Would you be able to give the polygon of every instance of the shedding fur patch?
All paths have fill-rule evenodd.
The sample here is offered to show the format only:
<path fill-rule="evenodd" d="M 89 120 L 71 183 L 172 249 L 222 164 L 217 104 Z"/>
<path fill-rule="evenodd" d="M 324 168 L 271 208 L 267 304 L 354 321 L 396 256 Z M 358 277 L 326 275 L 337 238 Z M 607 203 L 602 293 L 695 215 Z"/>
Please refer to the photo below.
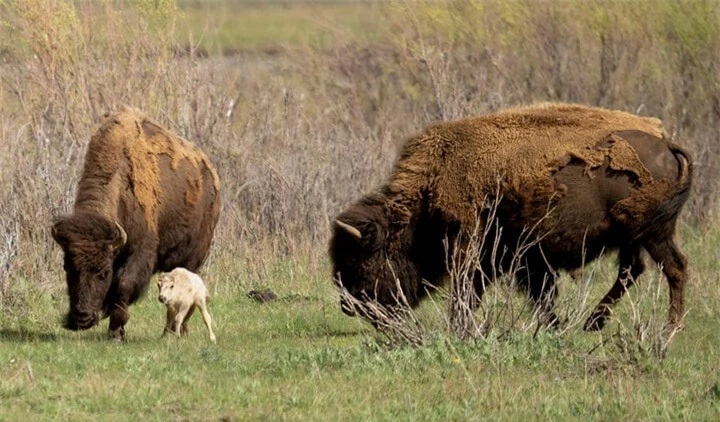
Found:
<path fill-rule="evenodd" d="M 635 174 L 641 184 L 652 182 L 652 174 L 641 161 L 635 149 L 625 140 L 618 136 L 612 134 L 592 147 L 587 145 L 580 150 L 569 150 L 566 157 L 561 160 L 559 164 L 551 166 L 553 172 L 560 169 L 569 163 L 573 158 L 586 163 L 586 173 L 590 175 L 590 170 L 600 167 L 604 162 L 606 158 L 609 158 L 609 167 L 614 170 L 628 172 Z"/>
<path fill-rule="evenodd" d="M 134 195 L 144 212 L 149 229 L 155 231 L 157 224 L 157 210 L 163 198 L 162 189 L 160 185 L 160 174 L 159 155 L 165 155 L 170 158 L 172 171 L 176 171 L 181 161 L 185 160 L 198 170 L 197 174 L 188 176 L 188 189 L 184 198 L 188 204 L 193 204 L 201 196 L 202 183 L 198 182 L 198 175 L 202 174 L 203 166 L 212 173 L 214 188 L 219 192 L 219 178 L 205 154 L 193 144 L 171 133 L 139 111 L 129 107 L 124 107 L 108 117 L 92 140 L 86 160 L 85 172 L 106 173 L 108 181 L 118 172 L 122 171 L 119 163 L 124 161 L 128 163 L 127 178 Z M 106 210 L 105 214 L 112 215 L 112 210 Z M 79 192 L 85 192 L 80 187 Z"/>
<path fill-rule="evenodd" d="M 631 146 L 621 138 L 615 137 L 605 144 L 597 145 L 613 132 L 625 130 L 639 130 L 660 138 L 665 134 L 660 119 L 642 117 L 624 112 L 571 104 L 555 103 L 542 103 L 435 125 L 407 141 L 386 188 L 388 196 L 399 203 L 418 203 L 408 196 L 427 192 L 433 208 L 445 210 L 456 221 L 471 223 L 479 206 L 486 197 L 492 197 L 498 190 L 520 196 L 536 196 L 539 190 L 553 196 L 552 174 L 574 158 L 586 162 L 588 170 L 601 166 L 608 156 L 611 169 L 633 172 L 642 184 L 652 182 L 652 176 Z"/>
<path fill-rule="evenodd" d="M 675 182 L 665 179 L 658 179 L 633 191 L 630 196 L 617 202 L 610 211 L 613 217 L 619 222 L 631 227 L 641 227 L 643 222 L 652 221 L 655 214 L 656 214 L 662 200 L 671 196 L 677 187 Z"/>

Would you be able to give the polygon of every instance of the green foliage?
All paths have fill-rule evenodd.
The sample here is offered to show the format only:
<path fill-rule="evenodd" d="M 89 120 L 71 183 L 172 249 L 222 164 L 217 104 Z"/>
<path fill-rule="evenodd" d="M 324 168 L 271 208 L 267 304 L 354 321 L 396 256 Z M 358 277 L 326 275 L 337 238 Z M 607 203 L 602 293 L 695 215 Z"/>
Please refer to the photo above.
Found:
<path fill-rule="evenodd" d="M 57 66 L 69 65 L 64 60 L 71 60 L 77 56 L 78 52 L 82 47 L 83 38 L 82 33 L 84 29 L 81 24 L 80 20 L 72 1 L 66 1 L 51 2 L 45 1 L 31 1 L 19 0 L 11 4 L 12 9 L 16 12 L 19 19 L 17 27 L 11 29 L 20 30 L 24 35 L 18 39 L 22 44 L 41 59 L 50 59 L 61 62 L 48 65 Z M 14 33 L 10 29 L 7 33 Z"/>
<path fill-rule="evenodd" d="M 176 0 L 130 0 L 129 3 L 140 15 L 145 20 L 164 26 L 174 21 L 179 11 L 178 5 Z"/>

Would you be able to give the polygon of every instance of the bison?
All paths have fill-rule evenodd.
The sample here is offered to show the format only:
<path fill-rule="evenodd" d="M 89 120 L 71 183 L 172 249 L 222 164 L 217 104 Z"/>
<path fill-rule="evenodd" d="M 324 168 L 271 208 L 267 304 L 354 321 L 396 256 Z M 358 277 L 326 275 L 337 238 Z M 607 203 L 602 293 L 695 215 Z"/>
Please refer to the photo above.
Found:
<path fill-rule="evenodd" d="M 72 330 L 84 330 L 98 324 L 100 318 L 109 316 L 109 335 L 116 340 L 125 340 L 125 326 L 129 319 L 128 306 L 136 301 L 146 289 L 153 274 L 159 271 L 169 271 L 176 267 L 185 267 L 194 272 L 202 264 L 208 252 L 220 211 L 220 182 L 216 171 L 206 155 L 197 147 L 171 133 L 136 110 L 125 107 L 108 116 L 88 145 L 83 172 L 78 184 L 73 213 L 57 219 L 52 228 L 52 236 L 63 249 L 70 308 L 64 326 Z"/>
<path fill-rule="evenodd" d="M 522 270 L 513 274 L 548 324 L 558 323 L 553 308 L 558 270 L 574 271 L 609 250 L 618 250 L 619 262 L 618 278 L 584 325 L 586 330 L 601 330 L 612 306 L 645 269 L 641 253 L 644 249 L 661 266 L 669 285 L 669 325 L 678 326 L 683 316 L 683 293 L 687 275 L 685 258 L 674 239 L 677 216 L 689 195 L 692 177 L 692 162 L 688 153 L 668 140 L 660 120 L 622 112 L 571 104 L 542 103 L 435 125 L 406 141 L 389 179 L 383 186 L 354 203 L 336 217 L 329 248 L 334 278 L 355 298 L 363 301 L 374 300 L 384 305 L 397 304 L 399 286 L 410 307 L 418 304 L 428 293 L 424 283 L 437 287 L 448 272 L 445 244 L 465 246 L 470 233 L 477 223 L 496 240 L 495 251 L 516 251 L 520 242 L 529 245 L 520 258 Z M 511 254 L 494 253 L 487 247 L 481 250 L 474 279 L 475 294 L 481 299 L 485 285 L 482 275 L 507 271 Z M 354 315 L 349 302 L 340 300 L 344 313 Z"/>

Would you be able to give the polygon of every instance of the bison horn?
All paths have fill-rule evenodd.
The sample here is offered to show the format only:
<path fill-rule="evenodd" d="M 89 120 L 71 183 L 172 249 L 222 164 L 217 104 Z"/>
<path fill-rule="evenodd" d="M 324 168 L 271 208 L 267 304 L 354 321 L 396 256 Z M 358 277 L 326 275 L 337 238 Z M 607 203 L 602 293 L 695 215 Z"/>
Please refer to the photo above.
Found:
<path fill-rule="evenodd" d="M 63 247 L 67 246 L 67 239 L 63 236 L 61 234 L 59 230 L 58 231 L 58 226 L 61 220 L 59 220 L 52 226 L 51 230 L 51 234 L 53 238 L 57 243 Z"/>
<path fill-rule="evenodd" d="M 115 221 L 116 226 L 118 231 L 119 237 L 115 243 L 113 245 L 114 249 L 119 249 L 123 247 L 127 241 L 127 233 L 117 221 Z"/>
<path fill-rule="evenodd" d="M 343 229 L 351 235 L 359 240 L 360 239 L 362 238 L 362 233 L 356 228 L 350 225 L 339 220 L 335 220 L 335 222 L 338 226 L 339 227 Z"/>

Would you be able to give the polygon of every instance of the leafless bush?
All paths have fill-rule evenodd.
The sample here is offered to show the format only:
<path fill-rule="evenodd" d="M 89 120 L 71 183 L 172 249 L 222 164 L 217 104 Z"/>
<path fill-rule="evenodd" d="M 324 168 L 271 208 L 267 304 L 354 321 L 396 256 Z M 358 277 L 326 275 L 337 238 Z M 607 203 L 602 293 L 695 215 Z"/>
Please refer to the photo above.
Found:
<path fill-rule="evenodd" d="M 503 337 L 518 328 L 525 309 L 526 304 L 521 305 L 520 310 L 515 308 L 512 298 L 512 292 L 516 286 L 515 279 L 524 271 L 528 271 L 524 258 L 528 250 L 537 246 L 546 234 L 538 232 L 538 227 L 553 210 L 549 207 L 543 216 L 532 226 L 523 231 L 512 248 L 502 241 L 503 231 L 497 216 L 498 207 L 502 199 L 498 190 L 493 197 L 485 199 L 482 214 L 476 217 L 474 226 L 461 232 L 452 246 L 445 240 L 446 265 L 450 281 L 450 289 L 447 316 L 448 332 L 461 340 L 485 338 L 493 331 L 499 332 L 498 336 Z M 541 306 L 536 306 L 530 323 L 520 328 L 525 331 L 531 328 L 538 330 L 547 323 Z M 496 286 L 504 282 L 506 288 L 493 289 L 490 304 L 486 305 L 476 293 L 477 287 L 485 291 L 488 286 Z M 475 311 L 479 308 L 479 316 Z"/>
<path fill-rule="evenodd" d="M 586 361 L 589 366 L 601 368 L 611 362 L 617 365 L 628 365 L 632 367 L 642 369 L 650 367 L 664 359 L 667 355 L 668 348 L 673 338 L 681 328 L 681 324 L 671 326 L 667 324 L 664 305 L 661 297 L 663 281 L 661 271 L 657 271 L 655 279 L 645 280 L 626 293 L 624 301 L 629 309 L 627 318 L 619 318 L 611 331 L 601 334 L 601 340 L 587 352 Z"/>
<path fill-rule="evenodd" d="M 19 225 L 15 222 L 11 222 L 0 216 L 0 302 L 2 302 L 7 293 L 9 276 L 11 272 L 13 264 L 17 256 Z"/>
<path fill-rule="evenodd" d="M 417 346 L 423 345 L 425 330 L 408 304 L 397 279 L 397 290 L 396 305 L 386 306 L 368 297 L 358 299 L 348 292 L 339 279 L 334 279 L 335 283 L 343 305 L 350 311 L 373 325 L 381 337 L 381 344 L 389 348 L 401 347 L 406 345 Z"/>

